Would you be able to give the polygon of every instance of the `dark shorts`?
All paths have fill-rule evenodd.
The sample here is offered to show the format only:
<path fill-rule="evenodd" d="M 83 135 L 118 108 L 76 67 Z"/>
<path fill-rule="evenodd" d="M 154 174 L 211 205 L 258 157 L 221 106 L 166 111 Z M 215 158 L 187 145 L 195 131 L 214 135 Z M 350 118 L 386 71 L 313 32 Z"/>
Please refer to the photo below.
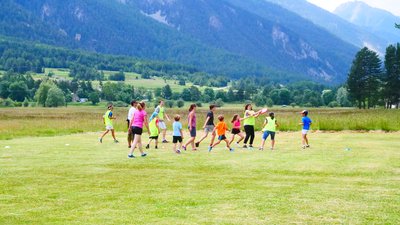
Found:
<path fill-rule="evenodd" d="M 269 131 L 265 131 L 263 135 L 263 140 L 266 140 L 270 134 L 271 137 L 271 140 L 274 140 L 275 138 L 275 132 Z"/>
<path fill-rule="evenodd" d="M 182 143 L 182 137 L 180 136 L 173 136 L 173 143 L 179 143 L 177 142 Z"/>
<path fill-rule="evenodd" d="M 223 141 L 221 140 L 226 140 L 227 139 L 225 135 L 222 135 L 218 137 L 218 140 Z"/>
<path fill-rule="evenodd" d="M 236 128 L 233 128 L 232 130 L 232 134 L 236 135 L 237 134 L 241 133 L 241 130 Z"/>
<path fill-rule="evenodd" d="M 142 135 L 143 131 L 143 129 L 139 127 L 133 126 L 132 128 L 131 126 L 132 134 L 137 135 Z"/>
<path fill-rule="evenodd" d="M 192 127 L 191 131 L 189 128 L 190 134 L 191 137 L 196 137 L 196 127 Z"/>
<path fill-rule="evenodd" d="M 160 137 L 158 136 L 150 136 L 149 139 L 153 139 L 156 140 Z"/>

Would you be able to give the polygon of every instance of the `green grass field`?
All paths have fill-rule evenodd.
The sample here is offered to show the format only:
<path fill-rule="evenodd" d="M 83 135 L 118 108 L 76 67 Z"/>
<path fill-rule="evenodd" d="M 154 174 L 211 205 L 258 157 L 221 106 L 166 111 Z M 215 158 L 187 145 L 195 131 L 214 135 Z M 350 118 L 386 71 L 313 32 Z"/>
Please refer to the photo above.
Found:
<path fill-rule="evenodd" d="M 124 133 L 117 134 L 122 143 L 114 144 L 108 135 L 102 145 L 96 141 L 100 132 L 51 137 L 30 137 L 0 141 L 0 224 L 290 224 L 400 224 L 400 150 L 399 133 L 310 133 L 311 149 L 300 150 L 299 132 L 281 132 L 277 134 L 277 152 L 237 149 L 231 154 L 222 146 L 216 147 L 212 153 L 208 153 L 203 144 L 198 152 L 187 151 L 180 155 L 172 153 L 171 144 L 166 144 L 157 150 L 151 149 L 147 158 L 128 159 Z M 259 133 L 255 143 L 260 141 Z"/>

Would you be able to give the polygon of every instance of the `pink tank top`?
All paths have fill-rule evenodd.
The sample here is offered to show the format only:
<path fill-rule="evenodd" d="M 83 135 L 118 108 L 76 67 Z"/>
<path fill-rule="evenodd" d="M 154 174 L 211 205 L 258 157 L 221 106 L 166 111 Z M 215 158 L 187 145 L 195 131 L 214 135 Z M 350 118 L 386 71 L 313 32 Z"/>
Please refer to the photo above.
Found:
<path fill-rule="evenodd" d="M 145 110 L 140 110 L 142 111 L 137 110 L 134 114 L 132 126 L 143 128 L 144 119 L 147 114 Z"/>
<path fill-rule="evenodd" d="M 234 124 L 234 128 L 240 128 L 241 127 L 241 123 L 240 120 L 236 120 L 235 122 L 234 120 L 233 126 Z"/>

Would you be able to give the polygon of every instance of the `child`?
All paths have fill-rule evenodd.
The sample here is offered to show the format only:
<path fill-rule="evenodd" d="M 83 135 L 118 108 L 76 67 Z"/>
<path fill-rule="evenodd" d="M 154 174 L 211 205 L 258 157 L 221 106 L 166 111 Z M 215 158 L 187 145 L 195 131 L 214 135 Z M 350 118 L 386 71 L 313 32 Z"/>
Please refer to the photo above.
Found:
<path fill-rule="evenodd" d="M 270 112 L 268 117 L 266 119 L 263 126 L 263 134 L 261 148 L 260 146 L 259 150 L 264 150 L 264 148 L 265 142 L 269 135 L 271 136 L 271 148 L 269 149 L 273 150 L 274 149 L 275 141 L 275 136 L 276 128 L 279 126 L 277 122 L 273 112 Z"/>
<path fill-rule="evenodd" d="M 235 136 L 237 135 L 241 138 L 236 142 L 237 146 L 244 138 L 244 136 L 241 131 L 241 120 L 242 120 L 238 114 L 235 114 L 233 117 L 232 121 L 231 121 L 233 125 L 232 132 L 232 137 L 230 143 L 229 141 L 230 146 L 234 140 Z"/>
<path fill-rule="evenodd" d="M 308 149 L 310 146 L 308 140 L 307 135 L 310 129 L 311 123 L 312 125 L 312 121 L 308 116 L 308 111 L 306 110 L 304 110 L 301 112 L 302 116 L 302 123 L 299 124 L 303 126 L 302 131 L 302 147 L 304 150 L 307 146 Z"/>
<path fill-rule="evenodd" d="M 210 110 L 207 114 L 207 115 L 203 128 L 205 133 L 201 139 L 197 142 L 195 144 L 196 147 L 199 147 L 199 144 L 207 137 L 210 132 L 212 133 L 211 142 L 210 146 L 212 146 L 213 143 L 215 139 L 216 135 L 214 128 L 215 128 L 214 121 L 214 113 L 216 109 L 216 105 L 210 105 L 209 108 Z"/>
<path fill-rule="evenodd" d="M 213 132 L 217 131 L 218 137 L 218 141 L 214 144 L 210 144 L 208 151 L 211 152 L 212 148 L 221 143 L 221 141 L 225 141 L 228 149 L 232 152 L 234 151 L 234 149 L 230 147 L 229 141 L 226 138 L 225 133 L 228 129 L 228 128 L 225 122 L 224 123 L 224 118 L 221 114 L 220 116 L 219 114 L 218 119 L 220 121 L 214 129 Z"/>
<path fill-rule="evenodd" d="M 179 122 L 180 120 L 180 116 L 178 115 L 177 114 L 174 118 L 175 122 L 173 124 L 173 145 L 174 143 L 173 149 L 175 153 L 180 154 L 180 149 L 182 146 L 183 137 L 182 126 L 181 122 Z M 177 144 L 179 141 L 179 146 L 177 150 Z"/>
<path fill-rule="evenodd" d="M 154 118 L 150 121 L 149 125 L 150 133 L 148 144 L 146 145 L 146 149 L 149 149 L 152 140 L 155 140 L 155 149 L 158 149 L 158 139 L 160 131 L 159 122 L 158 116 L 157 115 L 153 116 L 153 115 L 150 117 Z"/>
<path fill-rule="evenodd" d="M 116 143 L 120 142 L 116 139 L 115 134 L 115 132 L 113 126 L 113 122 L 111 121 L 116 119 L 116 118 L 113 114 L 112 109 L 113 111 L 113 107 L 114 106 L 110 105 L 107 107 L 108 109 L 104 115 L 103 114 L 103 119 L 104 123 L 106 126 L 106 130 L 99 139 L 100 143 L 102 143 L 102 140 L 105 135 L 111 131 L 111 133 L 115 143 Z"/>

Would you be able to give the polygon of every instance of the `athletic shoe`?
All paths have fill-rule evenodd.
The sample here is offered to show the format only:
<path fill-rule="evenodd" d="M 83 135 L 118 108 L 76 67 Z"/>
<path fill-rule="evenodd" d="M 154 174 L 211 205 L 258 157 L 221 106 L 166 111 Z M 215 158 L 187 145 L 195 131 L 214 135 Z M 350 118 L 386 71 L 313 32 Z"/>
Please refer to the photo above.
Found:
<path fill-rule="evenodd" d="M 147 144 L 145 148 L 148 149 L 150 148 L 149 144 Z"/>
<path fill-rule="evenodd" d="M 240 147 L 240 145 L 237 141 L 236 143 L 236 146 L 239 147 Z"/>
<path fill-rule="evenodd" d="M 273 146 L 272 148 L 271 146 L 270 150 L 274 150 Z"/>
<path fill-rule="evenodd" d="M 128 146 L 129 150 L 131 147 L 132 146 Z"/>
<path fill-rule="evenodd" d="M 133 155 L 128 155 L 128 158 L 135 158 L 135 156 Z"/>
<path fill-rule="evenodd" d="M 307 147 L 304 145 L 303 144 L 302 149 L 305 149 Z"/>
<path fill-rule="evenodd" d="M 168 143 L 168 141 L 167 140 L 163 140 L 162 143 Z"/>
<path fill-rule="evenodd" d="M 249 147 L 250 150 L 253 150 L 253 146 L 251 144 Z"/>
<path fill-rule="evenodd" d="M 155 149 L 158 149 L 158 146 L 155 146 Z"/>
<path fill-rule="evenodd" d="M 307 148 L 310 148 L 310 145 L 306 145 Z"/>
<path fill-rule="evenodd" d="M 146 157 L 147 155 L 148 154 L 145 153 L 141 154 L 141 157 Z"/>
<path fill-rule="evenodd" d="M 114 140 L 114 143 L 119 143 L 119 141 L 118 140 Z"/>
<path fill-rule="evenodd" d="M 185 146 L 182 146 L 183 150 L 186 151 L 187 150 Z"/>
<path fill-rule="evenodd" d="M 177 151 L 176 149 L 176 153 L 179 154 L 182 152 L 178 149 Z"/>
<path fill-rule="evenodd" d="M 199 144 L 201 143 L 197 142 L 195 143 L 195 147 L 199 147 Z"/>
<path fill-rule="evenodd" d="M 243 148 L 247 149 L 247 145 L 245 145 L 247 144 L 243 145 Z"/>
<path fill-rule="evenodd" d="M 99 142 L 102 143 L 102 138 L 99 138 Z"/>
<path fill-rule="evenodd" d="M 230 148 L 230 152 L 234 152 L 234 149 L 232 148 Z"/>
<path fill-rule="evenodd" d="M 264 149 L 260 147 L 259 150 L 261 151 L 265 150 Z"/>
<path fill-rule="evenodd" d="M 212 151 L 212 147 L 210 145 L 208 148 L 209 153 L 210 152 Z"/>

